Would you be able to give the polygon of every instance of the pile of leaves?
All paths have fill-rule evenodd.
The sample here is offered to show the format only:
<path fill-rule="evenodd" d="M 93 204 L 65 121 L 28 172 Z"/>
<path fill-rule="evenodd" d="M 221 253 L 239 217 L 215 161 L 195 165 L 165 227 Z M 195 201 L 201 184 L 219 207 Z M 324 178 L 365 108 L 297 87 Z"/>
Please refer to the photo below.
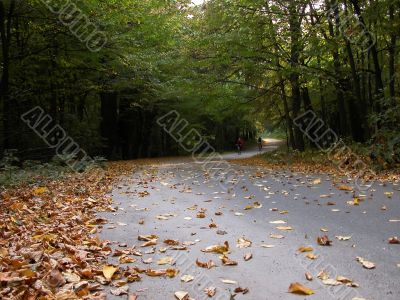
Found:
<path fill-rule="evenodd" d="M 104 220 L 95 216 L 95 211 L 116 211 L 111 205 L 111 199 L 106 196 L 111 189 L 114 178 L 132 171 L 135 165 L 131 163 L 110 163 L 106 170 L 99 168 L 92 169 L 82 174 L 73 173 L 67 174 L 63 180 L 43 181 L 38 184 L 26 184 L 2 191 L 0 201 L 1 208 L 0 215 L 1 220 L 0 227 L 0 299 L 7 299 L 104 299 L 105 295 L 102 291 L 101 282 L 104 276 L 103 269 L 107 256 L 112 252 L 107 243 L 93 236 L 97 229 L 97 225 L 102 224 Z"/>

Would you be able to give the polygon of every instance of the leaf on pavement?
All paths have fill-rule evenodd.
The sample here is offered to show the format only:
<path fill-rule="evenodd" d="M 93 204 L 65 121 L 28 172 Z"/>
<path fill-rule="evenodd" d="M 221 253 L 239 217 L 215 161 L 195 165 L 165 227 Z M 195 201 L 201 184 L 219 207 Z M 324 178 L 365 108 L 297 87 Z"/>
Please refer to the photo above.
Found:
<path fill-rule="evenodd" d="M 207 287 L 209 288 L 205 288 L 204 293 L 205 291 L 205 294 L 209 297 L 213 297 L 216 293 L 216 287 Z"/>
<path fill-rule="evenodd" d="M 210 269 L 217 266 L 215 264 L 212 260 L 210 260 L 207 262 L 202 262 L 197 259 L 196 261 L 196 265 L 202 268 L 205 268 Z"/>
<path fill-rule="evenodd" d="M 337 239 L 341 241 L 347 241 L 351 239 L 353 237 L 351 236 L 335 236 L 336 238 Z"/>
<path fill-rule="evenodd" d="M 282 235 L 274 234 L 270 234 L 270 238 L 277 239 L 283 239 L 286 238 Z"/>
<path fill-rule="evenodd" d="M 226 284 L 231 284 L 236 285 L 239 283 L 237 281 L 226 279 L 222 279 L 221 281 Z"/>
<path fill-rule="evenodd" d="M 175 291 L 175 295 L 174 293 L 176 299 L 181 300 L 189 300 L 189 296 L 188 292 L 182 291 L 177 291 L 176 293 Z"/>
<path fill-rule="evenodd" d="M 253 242 L 249 240 L 243 237 L 244 238 L 239 238 L 237 241 L 237 247 L 240 248 L 246 248 L 251 247 L 252 243 Z"/>
<path fill-rule="evenodd" d="M 300 247 L 299 247 L 298 251 L 302 253 L 307 252 L 312 252 L 313 250 L 314 249 L 310 246 L 305 247 L 307 246 L 302 246 Z"/>
<path fill-rule="evenodd" d="M 246 253 L 244 256 L 244 260 L 247 261 L 248 261 L 253 258 L 253 257 L 252 253 Z"/>
<path fill-rule="evenodd" d="M 297 282 L 295 283 L 290 284 L 288 292 L 291 293 L 302 295 L 310 295 L 314 294 L 314 291 L 311 289 Z"/>
<path fill-rule="evenodd" d="M 173 257 L 166 257 L 159 259 L 157 262 L 158 265 L 162 265 L 171 264 L 173 263 Z"/>
<path fill-rule="evenodd" d="M 235 266 L 239 264 L 237 262 L 232 260 L 228 257 L 225 255 L 224 255 L 220 257 L 221 261 L 222 261 L 223 265 L 228 266 Z"/>
<path fill-rule="evenodd" d="M 103 271 L 102 269 L 103 275 L 104 277 L 109 280 L 113 277 L 114 273 L 118 270 L 118 268 L 111 265 L 107 265 L 103 266 Z"/>
<path fill-rule="evenodd" d="M 221 254 L 228 253 L 229 251 L 229 244 L 226 240 L 224 243 L 224 245 L 213 245 L 201 250 L 202 252 L 209 253 L 214 253 Z"/>
<path fill-rule="evenodd" d="M 181 277 L 181 281 L 186 283 L 190 282 L 194 280 L 194 277 L 191 275 L 185 275 Z"/>
<path fill-rule="evenodd" d="M 353 188 L 351 186 L 347 185 L 341 185 L 337 188 L 340 190 L 347 191 L 353 191 Z"/>
<path fill-rule="evenodd" d="M 329 239 L 327 235 L 323 235 L 325 236 L 319 237 L 317 239 L 317 243 L 322 246 L 330 246 L 332 245 L 332 241 L 330 240 Z"/>
<path fill-rule="evenodd" d="M 362 264 L 364 268 L 369 269 L 373 269 L 377 266 L 375 264 L 369 261 L 368 261 L 361 257 L 357 257 L 356 260 Z"/>
<path fill-rule="evenodd" d="M 128 294 L 129 288 L 129 286 L 127 285 L 120 287 L 116 289 L 112 289 L 110 290 L 111 294 L 118 296 L 123 295 L 124 295 Z"/>

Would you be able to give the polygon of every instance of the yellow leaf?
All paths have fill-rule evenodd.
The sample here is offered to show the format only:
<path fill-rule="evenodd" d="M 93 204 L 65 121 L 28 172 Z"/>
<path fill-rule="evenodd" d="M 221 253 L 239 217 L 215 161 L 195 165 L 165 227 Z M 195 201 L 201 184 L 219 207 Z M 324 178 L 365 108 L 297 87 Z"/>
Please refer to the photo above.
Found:
<path fill-rule="evenodd" d="M 302 253 L 307 252 L 312 252 L 313 250 L 313 248 L 309 246 L 309 247 L 302 246 L 297 250 Z"/>
<path fill-rule="evenodd" d="M 106 266 L 103 266 L 103 274 L 105 278 L 110 280 L 113 276 L 114 274 L 118 269 L 119 268 L 112 266 L 108 265 L 104 265 Z"/>
<path fill-rule="evenodd" d="M 301 284 L 296 282 L 297 283 L 292 283 L 289 288 L 289 293 L 292 293 L 302 295 L 310 295 L 314 294 L 314 291 L 311 289 Z"/>
<path fill-rule="evenodd" d="M 42 195 L 43 194 L 49 191 L 48 190 L 46 187 L 38 187 L 34 189 L 33 192 L 36 196 Z"/>

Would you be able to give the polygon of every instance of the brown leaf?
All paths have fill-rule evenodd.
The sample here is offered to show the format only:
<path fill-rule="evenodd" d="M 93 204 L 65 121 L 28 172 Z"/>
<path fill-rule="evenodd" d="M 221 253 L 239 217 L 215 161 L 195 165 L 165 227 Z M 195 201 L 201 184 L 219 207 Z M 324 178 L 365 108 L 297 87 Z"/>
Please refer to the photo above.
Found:
<path fill-rule="evenodd" d="M 210 269 L 217 266 L 215 264 L 212 260 L 209 260 L 209 261 L 205 263 L 206 262 L 200 262 L 197 258 L 196 263 L 196 265 L 202 268 L 205 268 Z"/>
<path fill-rule="evenodd" d="M 213 245 L 201 250 L 202 252 L 211 253 L 216 253 L 221 254 L 228 253 L 229 251 L 229 244 L 226 240 L 224 243 L 224 245 Z"/>
<path fill-rule="evenodd" d="M 392 237 L 390 238 L 389 239 L 389 244 L 400 244 L 400 242 L 398 238 L 396 237 Z"/>
<path fill-rule="evenodd" d="M 48 276 L 46 280 L 49 286 L 54 288 L 62 286 L 66 283 L 66 281 L 64 277 L 58 270 L 54 269 L 53 269 Z"/>
<path fill-rule="evenodd" d="M 340 190 L 349 191 L 353 191 L 353 188 L 351 186 L 345 185 L 341 185 L 337 188 Z"/>
<path fill-rule="evenodd" d="M 319 237 L 317 239 L 317 243 L 322 246 L 331 246 L 332 242 L 333 241 L 329 240 L 328 236 L 324 235 L 325 236 Z"/>
<path fill-rule="evenodd" d="M 168 239 L 164 241 L 164 243 L 171 246 L 175 246 L 180 245 L 180 242 L 177 240 Z"/>
<path fill-rule="evenodd" d="M 244 288 L 238 287 L 239 288 L 235 288 L 234 292 L 237 293 L 242 293 L 243 295 L 248 293 L 249 291 L 249 289 L 248 288 Z"/>
<path fill-rule="evenodd" d="M 216 287 L 211 287 L 207 288 L 204 290 L 205 294 L 209 297 L 213 297 L 216 293 Z"/>
<path fill-rule="evenodd" d="M 224 255 L 220 257 L 221 261 L 222 261 L 223 265 L 230 266 L 236 266 L 238 263 L 237 262 L 230 259 L 225 255 Z"/>
<path fill-rule="evenodd" d="M 312 252 L 313 250 L 313 248 L 309 246 L 308 247 L 304 246 L 300 246 L 302 247 L 299 247 L 298 251 L 302 253 L 307 252 Z"/>

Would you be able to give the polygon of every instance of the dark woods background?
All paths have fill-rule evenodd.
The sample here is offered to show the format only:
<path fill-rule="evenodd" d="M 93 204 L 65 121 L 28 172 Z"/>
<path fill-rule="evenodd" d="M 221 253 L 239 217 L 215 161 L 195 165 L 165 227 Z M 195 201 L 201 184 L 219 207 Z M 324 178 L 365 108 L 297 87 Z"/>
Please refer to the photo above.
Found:
<path fill-rule="evenodd" d="M 368 157 L 386 166 L 396 166 L 399 162 L 399 71 L 398 40 L 400 32 L 400 2 L 396 0 L 285 1 L 243 0 L 211 0 L 201 7 L 192 6 L 189 1 L 127 1 L 58 1 L 63 13 L 54 13 L 41 1 L 1 0 L 0 5 L 1 70 L 0 127 L 0 154 L 6 149 L 18 149 L 17 156 L 23 159 L 49 159 L 55 154 L 19 119 L 22 114 L 39 104 L 89 154 L 119 159 L 183 154 L 179 147 L 155 122 L 158 118 L 171 110 L 176 110 L 218 150 L 231 150 L 238 135 L 252 140 L 267 126 L 285 133 L 290 148 L 301 151 L 314 146 L 293 123 L 294 118 L 311 109 L 349 144 L 360 148 Z M 88 23 L 107 36 L 107 44 L 99 51 L 90 51 L 86 44 L 85 33 Z"/>

